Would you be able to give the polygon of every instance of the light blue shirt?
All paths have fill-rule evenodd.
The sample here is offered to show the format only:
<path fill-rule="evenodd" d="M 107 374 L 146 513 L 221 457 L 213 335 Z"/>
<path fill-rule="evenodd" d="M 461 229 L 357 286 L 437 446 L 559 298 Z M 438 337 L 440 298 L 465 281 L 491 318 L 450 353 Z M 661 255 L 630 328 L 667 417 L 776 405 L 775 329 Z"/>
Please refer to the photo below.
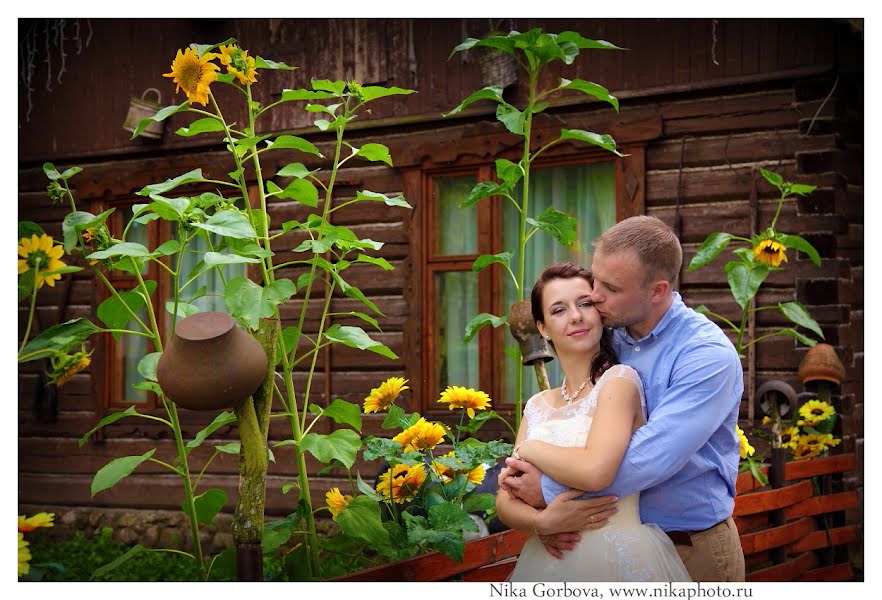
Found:
<path fill-rule="evenodd" d="M 620 361 L 636 369 L 644 385 L 648 419 L 633 435 L 613 483 L 607 488 L 585 496 L 615 495 L 620 498 L 639 492 L 641 518 L 644 523 L 655 523 L 664 530 L 696 531 L 708 528 L 731 516 L 733 511 L 740 445 L 736 429 L 740 403 L 744 385 L 741 363 L 733 345 L 717 325 L 685 305 L 675 291 L 672 305 L 649 335 L 639 340 L 632 339 L 623 328 L 614 329 L 613 344 Z M 542 489 L 547 504 L 567 488 L 543 474 Z"/>

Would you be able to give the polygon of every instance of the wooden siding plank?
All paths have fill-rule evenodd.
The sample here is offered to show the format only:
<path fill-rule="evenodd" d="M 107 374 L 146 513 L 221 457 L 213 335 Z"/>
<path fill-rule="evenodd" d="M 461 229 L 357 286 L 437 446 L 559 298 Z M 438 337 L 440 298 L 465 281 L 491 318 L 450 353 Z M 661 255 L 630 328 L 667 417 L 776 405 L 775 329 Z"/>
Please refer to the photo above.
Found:
<path fill-rule="evenodd" d="M 853 577 L 852 567 L 850 563 L 842 563 L 810 570 L 800 577 L 794 579 L 797 581 L 850 581 Z"/>
<path fill-rule="evenodd" d="M 795 553 L 825 548 L 852 543 L 859 540 L 857 525 L 849 525 L 849 526 L 833 528 L 828 531 L 824 530 L 816 531 L 809 534 L 805 537 L 792 545 L 790 550 Z"/>
<path fill-rule="evenodd" d="M 810 481 L 802 481 L 795 484 L 774 490 L 756 492 L 736 497 L 737 504 L 732 515 L 737 516 L 747 515 L 772 510 L 789 506 L 810 497 L 813 492 L 813 487 Z"/>
<path fill-rule="evenodd" d="M 802 574 L 809 570 L 817 564 L 817 559 L 813 552 L 806 552 L 793 559 L 774 566 L 748 573 L 746 579 L 749 582 L 768 581 L 792 581 Z"/>

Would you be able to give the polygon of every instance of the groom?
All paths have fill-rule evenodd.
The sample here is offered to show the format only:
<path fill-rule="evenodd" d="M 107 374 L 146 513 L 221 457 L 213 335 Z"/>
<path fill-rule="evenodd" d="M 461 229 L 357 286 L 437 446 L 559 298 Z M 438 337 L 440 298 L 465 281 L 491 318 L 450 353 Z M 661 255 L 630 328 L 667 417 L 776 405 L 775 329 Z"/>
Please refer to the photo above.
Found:
<path fill-rule="evenodd" d="M 553 499 L 567 488 L 544 475 L 528 463 L 510 457 L 499 477 L 499 485 L 534 507 L 546 507 L 538 529 L 549 552 L 559 557 L 581 538 L 576 531 L 602 527 L 615 511 L 615 500 L 640 491 L 641 521 L 656 524 L 670 536 L 693 581 L 744 581 L 744 556 L 732 516 L 739 457 L 739 443 L 736 427 L 743 386 L 741 363 L 733 346 L 718 326 L 686 306 L 674 288 L 682 262 L 682 249 L 674 232 L 658 218 L 636 215 L 609 228 L 594 243 L 592 300 L 606 326 L 614 328 L 614 347 L 621 362 L 637 370 L 645 388 L 648 422 L 634 433 L 613 484 L 590 499 L 575 499 L 574 491 Z"/>

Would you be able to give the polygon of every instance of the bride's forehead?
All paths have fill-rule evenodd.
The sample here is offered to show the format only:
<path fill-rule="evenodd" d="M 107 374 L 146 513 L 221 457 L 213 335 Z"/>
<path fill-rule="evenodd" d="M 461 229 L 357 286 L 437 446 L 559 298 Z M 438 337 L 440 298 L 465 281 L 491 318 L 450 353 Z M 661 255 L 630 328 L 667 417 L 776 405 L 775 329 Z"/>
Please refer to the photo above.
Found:
<path fill-rule="evenodd" d="M 544 300 L 549 304 L 554 302 L 577 298 L 590 294 L 592 290 L 591 284 L 583 278 L 579 277 L 564 279 L 554 279 L 546 284 L 544 292 Z"/>

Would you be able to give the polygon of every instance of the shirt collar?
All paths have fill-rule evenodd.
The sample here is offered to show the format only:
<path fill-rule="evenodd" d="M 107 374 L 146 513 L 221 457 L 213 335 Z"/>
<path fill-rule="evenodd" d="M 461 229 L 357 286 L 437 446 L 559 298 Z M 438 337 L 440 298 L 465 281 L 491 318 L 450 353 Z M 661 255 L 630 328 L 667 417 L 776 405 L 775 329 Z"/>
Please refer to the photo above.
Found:
<path fill-rule="evenodd" d="M 615 334 L 622 341 L 631 345 L 641 342 L 652 340 L 658 337 L 676 320 L 682 315 L 686 308 L 678 292 L 673 292 L 673 300 L 671 305 L 657 324 L 649 334 L 640 340 L 636 340 L 627 333 L 626 327 L 619 327 L 614 330 Z"/>

